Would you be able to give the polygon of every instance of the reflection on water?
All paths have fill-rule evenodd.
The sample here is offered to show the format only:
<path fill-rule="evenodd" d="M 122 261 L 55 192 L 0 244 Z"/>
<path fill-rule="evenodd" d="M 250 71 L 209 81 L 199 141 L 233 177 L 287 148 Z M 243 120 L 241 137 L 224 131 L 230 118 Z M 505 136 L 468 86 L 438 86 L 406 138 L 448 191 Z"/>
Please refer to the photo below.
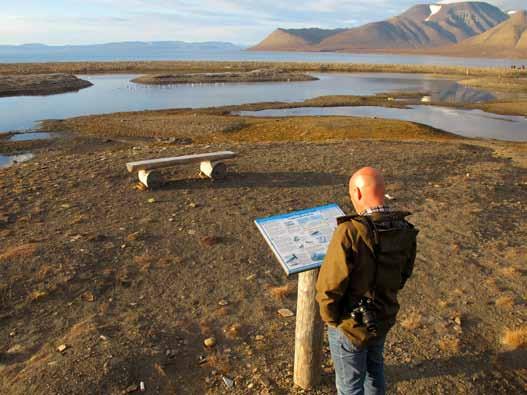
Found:
<path fill-rule="evenodd" d="M 457 83 L 446 84 L 436 91 L 431 92 L 432 102 L 453 103 L 458 104 L 469 103 L 480 103 L 488 101 L 495 100 L 496 96 L 488 92 L 463 86 Z"/>
<path fill-rule="evenodd" d="M 10 155 L 1 155 L 0 153 L 0 168 L 5 168 L 9 167 L 14 164 L 24 162 L 29 160 L 33 158 L 34 155 L 30 153 L 24 153 L 26 154 Z"/>
<path fill-rule="evenodd" d="M 113 75 L 79 76 L 92 82 L 94 86 L 80 91 L 48 96 L 29 96 L 5 98 L 0 98 L 0 131 L 30 129 L 35 121 L 46 119 L 60 119 L 82 115 L 155 109 L 221 106 L 268 101 L 301 101 L 318 96 L 333 95 L 374 95 L 378 93 L 400 91 L 431 92 L 433 98 L 441 101 L 470 102 L 491 99 L 488 92 L 463 87 L 450 80 L 435 79 L 425 75 L 417 74 L 382 73 L 313 73 L 320 80 L 299 82 L 209 84 L 192 84 L 167 86 L 152 86 L 136 84 L 129 82 L 137 75 Z"/>
<path fill-rule="evenodd" d="M 49 139 L 53 136 L 49 133 L 43 132 L 26 132 L 24 133 L 17 133 L 12 135 L 9 139 L 9 141 L 28 141 L 45 139 Z"/>
<path fill-rule="evenodd" d="M 487 91 L 463 86 L 452 80 L 439 79 L 435 79 L 425 76 L 412 74 L 408 75 L 402 74 L 388 74 L 375 73 L 372 78 L 370 72 L 363 74 L 364 82 L 373 86 L 385 86 L 386 90 L 380 90 L 375 93 L 396 91 L 397 88 L 391 89 L 398 86 L 400 91 L 405 92 L 419 92 L 425 94 L 430 95 L 433 102 L 454 103 L 458 104 L 475 103 L 479 103 L 487 101 L 495 100 L 496 96 Z"/>
<path fill-rule="evenodd" d="M 515 141 L 527 141 L 527 118 L 520 116 L 506 116 L 489 113 L 479 110 L 466 110 L 444 107 L 419 105 L 410 106 L 406 109 L 377 107 L 373 106 L 345 107 L 327 107 L 323 108 L 317 107 L 310 108 L 306 107 L 300 108 L 239 112 L 240 115 L 248 116 L 269 117 L 304 116 L 350 116 L 373 117 L 410 121 L 425 124 L 448 132 L 467 137 L 476 137 Z"/>

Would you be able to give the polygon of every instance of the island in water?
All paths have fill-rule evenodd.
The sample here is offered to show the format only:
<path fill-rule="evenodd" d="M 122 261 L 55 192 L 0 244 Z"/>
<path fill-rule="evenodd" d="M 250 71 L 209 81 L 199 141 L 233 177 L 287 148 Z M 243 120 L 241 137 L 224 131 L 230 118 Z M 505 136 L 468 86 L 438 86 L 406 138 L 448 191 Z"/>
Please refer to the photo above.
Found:
<path fill-rule="evenodd" d="M 40 74 L 0 75 L 0 97 L 28 95 L 48 95 L 75 91 L 92 86 L 91 82 L 79 78 L 72 74 L 56 73 L 50 74 Z"/>

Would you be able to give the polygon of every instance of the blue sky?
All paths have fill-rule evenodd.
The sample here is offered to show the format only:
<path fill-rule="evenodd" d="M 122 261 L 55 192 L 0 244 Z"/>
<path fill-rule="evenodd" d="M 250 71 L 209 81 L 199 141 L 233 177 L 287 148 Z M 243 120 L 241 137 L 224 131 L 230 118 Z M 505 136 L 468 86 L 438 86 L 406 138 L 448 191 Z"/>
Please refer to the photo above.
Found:
<path fill-rule="evenodd" d="M 350 27 L 377 20 L 381 20 L 400 13 L 420 0 L 306 0 L 300 1 L 278 0 L 204 0 L 200 1 L 178 0 L 0 0 L 2 11 L 2 22 L 0 26 L 0 44 L 44 43 L 49 44 L 82 44 L 139 40 L 144 41 L 167 40 L 200 41 L 228 41 L 244 45 L 255 44 L 276 28 L 319 27 L 323 28 Z M 494 0 L 488 1 L 506 10 L 527 8 L 527 0 Z"/>

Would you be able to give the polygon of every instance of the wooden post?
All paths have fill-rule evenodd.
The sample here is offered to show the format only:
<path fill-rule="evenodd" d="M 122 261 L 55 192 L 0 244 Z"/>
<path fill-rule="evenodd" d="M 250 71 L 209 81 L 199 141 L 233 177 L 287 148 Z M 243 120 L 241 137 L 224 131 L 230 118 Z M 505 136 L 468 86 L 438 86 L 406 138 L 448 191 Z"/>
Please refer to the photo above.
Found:
<path fill-rule="evenodd" d="M 298 287 L 297 308 L 295 342 L 294 384 L 304 389 L 309 389 L 319 384 L 321 377 L 321 368 L 323 337 L 323 324 L 319 314 L 318 306 L 315 297 L 315 286 L 319 270 L 317 269 L 299 273 Z"/>

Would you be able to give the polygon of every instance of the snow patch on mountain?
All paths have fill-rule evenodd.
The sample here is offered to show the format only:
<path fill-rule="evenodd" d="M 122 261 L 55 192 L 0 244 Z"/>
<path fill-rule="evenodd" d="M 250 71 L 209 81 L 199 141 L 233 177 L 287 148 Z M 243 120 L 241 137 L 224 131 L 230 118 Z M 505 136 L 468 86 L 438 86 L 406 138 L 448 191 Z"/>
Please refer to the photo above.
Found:
<path fill-rule="evenodd" d="M 430 12 L 431 12 L 429 16 L 425 20 L 426 22 L 430 21 L 431 17 L 436 14 L 441 10 L 442 6 L 441 5 L 437 5 L 433 4 L 435 5 L 430 5 Z"/>

